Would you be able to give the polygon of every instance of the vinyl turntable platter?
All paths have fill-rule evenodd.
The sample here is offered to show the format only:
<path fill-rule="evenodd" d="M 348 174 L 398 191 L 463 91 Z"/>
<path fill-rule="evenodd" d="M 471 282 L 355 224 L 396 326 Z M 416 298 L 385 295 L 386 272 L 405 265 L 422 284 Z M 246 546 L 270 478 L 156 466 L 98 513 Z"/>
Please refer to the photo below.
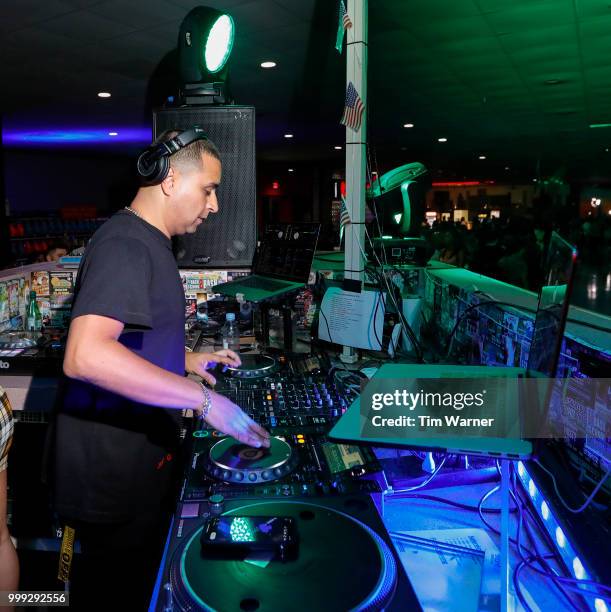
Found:
<path fill-rule="evenodd" d="M 397 566 L 388 544 L 365 523 L 343 512 L 312 503 L 283 501 L 245 503 L 223 514 L 230 516 L 290 516 L 295 519 L 299 533 L 300 545 L 297 559 L 289 562 L 252 563 L 247 560 L 209 560 L 202 557 L 200 539 L 202 529 L 201 525 L 185 538 L 185 542 L 173 554 L 170 571 L 171 588 L 176 610 L 257 610 L 261 612 L 279 612 L 287 609 L 293 612 L 334 612 L 338 610 L 356 610 L 370 612 L 385 609 L 392 599 L 397 583 Z"/>

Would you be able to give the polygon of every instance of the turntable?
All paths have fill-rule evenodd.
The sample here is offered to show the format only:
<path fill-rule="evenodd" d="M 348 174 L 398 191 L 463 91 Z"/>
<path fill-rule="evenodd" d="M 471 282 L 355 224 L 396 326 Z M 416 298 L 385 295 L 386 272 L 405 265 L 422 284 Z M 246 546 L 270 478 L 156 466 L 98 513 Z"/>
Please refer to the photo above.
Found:
<path fill-rule="evenodd" d="M 169 581 L 165 587 L 166 595 L 171 595 L 175 610 L 247 610 L 272 611 L 289 610 L 296 612 L 350 610 L 369 611 L 387 609 L 402 578 L 388 543 L 363 521 L 341 510 L 314 503 L 284 500 L 277 501 L 242 503 L 223 513 L 227 515 L 268 516 L 290 516 L 296 520 L 300 541 L 299 555 L 295 561 L 262 563 L 246 560 L 208 560 L 202 557 L 200 539 L 202 528 L 201 523 L 185 536 L 180 546 L 175 549 L 169 568 Z M 358 513 L 367 515 L 368 502 L 355 497 L 353 504 L 360 504 Z"/>
<path fill-rule="evenodd" d="M 270 448 L 255 448 L 242 443 L 230 437 L 221 440 L 210 448 L 204 468 L 208 474 L 217 479 L 226 482 L 246 484 L 259 484 L 263 482 L 270 482 L 286 476 L 291 473 L 298 463 L 297 458 L 288 443 L 273 436 L 270 441 Z"/>

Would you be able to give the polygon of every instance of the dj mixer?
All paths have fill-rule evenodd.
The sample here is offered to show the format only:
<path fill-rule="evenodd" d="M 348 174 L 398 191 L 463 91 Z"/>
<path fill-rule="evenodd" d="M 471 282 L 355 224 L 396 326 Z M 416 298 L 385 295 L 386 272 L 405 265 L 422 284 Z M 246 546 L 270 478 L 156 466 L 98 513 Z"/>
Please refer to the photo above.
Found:
<path fill-rule="evenodd" d="M 416 610 L 421 609 L 377 512 L 373 497 L 380 492 L 381 467 L 370 449 L 330 442 L 325 435 L 351 402 L 322 371 L 308 372 L 303 363 L 263 356 L 243 356 L 241 368 L 230 368 L 218 375 L 216 390 L 233 400 L 272 434 L 270 449 L 252 448 L 207 427 L 192 430 L 190 458 L 150 609 L 160 612 L 192 610 L 330 611 L 347 610 Z M 289 517 L 294 520 L 299 538 L 296 557 L 284 561 L 256 558 L 212 559 L 203 554 L 200 540 L 208 519 L 221 516 L 241 521 L 246 517 Z"/>

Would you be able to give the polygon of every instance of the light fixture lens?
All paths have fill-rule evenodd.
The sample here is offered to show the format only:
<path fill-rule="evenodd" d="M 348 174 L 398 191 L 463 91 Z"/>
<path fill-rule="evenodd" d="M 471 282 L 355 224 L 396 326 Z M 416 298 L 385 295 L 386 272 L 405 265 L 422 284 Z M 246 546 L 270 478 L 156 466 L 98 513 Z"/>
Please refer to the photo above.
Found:
<path fill-rule="evenodd" d="M 294 173 L 294 169 L 292 168 L 288 168 L 288 172 L 292 173 L 293 171 Z"/>
<path fill-rule="evenodd" d="M 413 128 L 414 126 L 415 125 L 411 123 L 407 123 L 402 126 L 405 128 Z"/>
<path fill-rule="evenodd" d="M 293 138 L 293 134 L 289 133 L 286 133 L 285 135 L 284 133 L 284 137 L 288 139 Z"/>
<path fill-rule="evenodd" d="M 608 608 L 604 600 L 600 598 L 596 598 L 594 602 L 595 611 L 598 612 L 608 612 Z"/>
<path fill-rule="evenodd" d="M 98 92 L 97 96 L 101 98 L 109 98 L 111 97 L 111 93 L 110 92 L 100 91 L 102 92 Z"/>
<path fill-rule="evenodd" d="M 510 169 L 509 165 L 508 167 L 507 165 L 505 168 L 506 171 L 509 171 Z"/>
<path fill-rule="evenodd" d="M 572 562 L 573 570 L 574 574 L 577 579 L 581 580 L 585 578 L 585 570 L 579 558 L 575 557 Z"/>
<path fill-rule="evenodd" d="M 561 528 L 557 527 L 555 531 L 555 535 L 556 541 L 559 547 L 563 549 L 566 544 L 566 539 L 564 534 Z"/>
<path fill-rule="evenodd" d="M 402 213 L 398 213 L 393 216 L 394 220 L 397 225 L 401 223 L 402 215 Z"/>
<path fill-rule="evenodd" d="M 531 497 L 534 498 L 536 494 L 536 487 L 534 481 L 531 479 L 530 478 L 528 485 L 528 490 Z"/>
<path fill-rule="evenodd" d="M 484 155 L 480 155 L 479 158 L 479 160 L 485 160 L 486 158 L 486 156 Z"/>
<path fill-rule="evenodd" d="M 214 73 L 219 72 L 225 65 L 228 59 L 232 49 L 234 38 L 234 24 L 233 20 L 230 16 L 225 14 L 220 16 L 215 22 L 210 30 L 208 37 L 206 41 L 204 54 L 206 67 L 209 72 Z"/>
<path fill-rule="evenodd" d="M 118 136 L 118 132 L 112 131 L 108 133 L 108 135 L 114 137 L 114 136 Z"/>
<path fill-rule="evenodd" d="M 272 68 L 276 67 L 276 62 L 272 61 L 265 61 L 260 64 L 261 68 L 269 69 Z"/>
<path fill-rule="evenodd" d="M 544 520 L 548 519 L 550 514 L 548 505 L 547 505 L 546 501 L 543 501 L 541 505 L 541 514 Z"/>
<path fill-rule="evenodd" d="M 343 148 L 340 146 L 334 146 L 334 149 L 336 150 L 340 150 Z"/>
<path fill-rule="evenodd" d="M 524 465 L 522 461 L 519 461 L 518 464 L 518 472 L 521 478 L 522 477 L 523 477 L 525 473 L 525 469 Z"/>
<path fill-rule="evenodd" d="M 447 142 L 447 138 L 443 137 L 439 138 L 438 137 L 438 142 L 443 143 Z"/>

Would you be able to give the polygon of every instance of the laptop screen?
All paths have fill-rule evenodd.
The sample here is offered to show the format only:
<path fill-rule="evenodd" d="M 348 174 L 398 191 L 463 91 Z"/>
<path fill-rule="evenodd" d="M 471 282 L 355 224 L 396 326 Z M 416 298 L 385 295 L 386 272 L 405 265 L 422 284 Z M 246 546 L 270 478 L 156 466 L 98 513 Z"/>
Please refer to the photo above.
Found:
<path fill-rule="evenodd" d="M 556 233 L 552 232 L 543 269 L 543 276 L 527 367 L 528 371 L 551 378 L 555 376 L 562 343 L 569 304 L 574 270 L 577 253 L 574 247 Z"/>
<path fill-rule="evenodd" d="M 315 252 L 321 224 L 313 223 L 296 223 L 294 224 L 273 224 L 266 226 L 255 254 L 253 269 L 254 274 L 307 284 Z"/>

